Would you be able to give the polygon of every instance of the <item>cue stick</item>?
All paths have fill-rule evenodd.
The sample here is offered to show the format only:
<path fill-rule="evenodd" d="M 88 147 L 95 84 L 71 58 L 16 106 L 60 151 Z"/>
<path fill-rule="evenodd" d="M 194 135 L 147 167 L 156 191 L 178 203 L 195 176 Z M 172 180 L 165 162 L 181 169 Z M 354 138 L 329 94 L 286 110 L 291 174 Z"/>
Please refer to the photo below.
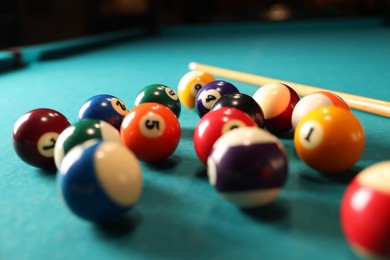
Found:
<path fill-rule="evenodd" d="M 207 72 L 213 75 L 254 85 L 260 86 L 272 83 L 284 83 L 294 89 L 299 95 L 304 96 L 317 91 L 329 91 L 339 96 L 346 101 L 349 106 L 354 109 L 390 118 L 390 102 L 361 96 L 354 95 L 350 94 L 316 87 L 277 79 L 268 77 L 221 68 L 194 62 L 189 62 L 189 70 L 197 70 Z"/>

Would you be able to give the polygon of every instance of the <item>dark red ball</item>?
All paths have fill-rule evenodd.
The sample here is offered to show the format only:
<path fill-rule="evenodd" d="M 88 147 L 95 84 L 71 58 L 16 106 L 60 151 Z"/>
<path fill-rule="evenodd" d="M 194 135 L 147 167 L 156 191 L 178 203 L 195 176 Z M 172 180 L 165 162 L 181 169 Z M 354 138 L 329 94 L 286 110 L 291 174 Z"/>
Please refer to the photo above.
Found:
<path fill-rule="evenodd" d="M 55 170 L 54 155 L 54 149 L 55 143 L 59 135 L 64 129 L 70 125 L 70 123 L 64 115 L 54 110 L 46 108 L 39 108 L 30 111 L 21 116 L 14 125 L 13 132 L 13 145 L 16 153 L 23 161 L 30 165 L 47 170 Z"/>

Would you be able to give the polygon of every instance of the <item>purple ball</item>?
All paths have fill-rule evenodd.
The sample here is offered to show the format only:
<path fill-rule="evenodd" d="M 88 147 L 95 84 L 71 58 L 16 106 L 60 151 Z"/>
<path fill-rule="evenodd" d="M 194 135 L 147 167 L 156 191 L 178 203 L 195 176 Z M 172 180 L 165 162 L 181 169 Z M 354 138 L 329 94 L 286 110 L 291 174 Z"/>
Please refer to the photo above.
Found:
<path fill-rule="evenodd" d="M 232 84 L 228 82 L 221 80 L 218 80 L 210 82 L 200 89 L 196 97 L 196 103 L 195 101 L 196 110 L 200 118 L 205 114 L 210 111 L 215 102 L 219 100 L 223 96 L 227 94 L 234 93 L 239 93 L 239 90 Z"/>
<path fill-rule="evenodd" d="M 267 132 L 263 129 L 254 127 L 242 127 L 230 131 L 218 139 L 215 143 L 207 162 L 209 181 L 224 198 L 240 207 L 245 208 L 257 207 L 266 205 L 275 200 L 284 185 L 288 175 L 288 164 L 287 155 L 282 144 L 277 137 Z"/>

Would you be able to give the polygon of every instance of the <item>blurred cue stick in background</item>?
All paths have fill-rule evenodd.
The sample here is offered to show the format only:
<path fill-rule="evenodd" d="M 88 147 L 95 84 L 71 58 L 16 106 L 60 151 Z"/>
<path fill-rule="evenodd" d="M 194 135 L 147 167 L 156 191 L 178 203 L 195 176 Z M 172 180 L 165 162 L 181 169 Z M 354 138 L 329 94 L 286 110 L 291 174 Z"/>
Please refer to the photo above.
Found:
<path fill-rule="evenodd" d="M 361 96 L 325 89 L 298 83 L 290 82 L 278 79 L 265 77 L 263 76 L 247 73 L 227 69 L 194 62 L 189 62 L 189 70 L 197 70 L 207 72 L 213 75 L 254 85 L 261 86 L 272 83 L 285 83 L 294 89 L 299 95 L 304 96 L 317 91 L 329 91 L 339 96 L 345 100 L 352 109 L 354 109 L 390 118 L 390 102 Z"/>

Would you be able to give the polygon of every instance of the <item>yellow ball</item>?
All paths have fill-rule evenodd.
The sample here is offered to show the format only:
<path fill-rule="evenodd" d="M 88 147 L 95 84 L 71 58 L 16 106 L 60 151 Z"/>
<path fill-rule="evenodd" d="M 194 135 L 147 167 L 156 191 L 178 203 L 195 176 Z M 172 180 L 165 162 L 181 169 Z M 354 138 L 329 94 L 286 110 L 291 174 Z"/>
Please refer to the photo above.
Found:
<path fill-rule="evenodd" d="M 210 82 L 216 79 L 210 74 L 206 72 L 200 71 L 190 71 L 183 76 L 180 81 L 178 85 L 178 95 L 181 103 L 186 107 L 190 109 L 194 109 L 196 96 L 199 90 L 205 85 Z"/>
<path fill-rule="evenodd" d="M 340 107 L 330 106 L 325 106 L 313 110 L 303 117 L 298 124 L 294 134 L 294 145 L 299 157 L 309 166 L 318 171 L 325 173 L 339 173 L 347 170 L 357 162 L 363 152 L 365 145 L 365 136 L 363 127 L 357 118 L 349 111 Z"/>

